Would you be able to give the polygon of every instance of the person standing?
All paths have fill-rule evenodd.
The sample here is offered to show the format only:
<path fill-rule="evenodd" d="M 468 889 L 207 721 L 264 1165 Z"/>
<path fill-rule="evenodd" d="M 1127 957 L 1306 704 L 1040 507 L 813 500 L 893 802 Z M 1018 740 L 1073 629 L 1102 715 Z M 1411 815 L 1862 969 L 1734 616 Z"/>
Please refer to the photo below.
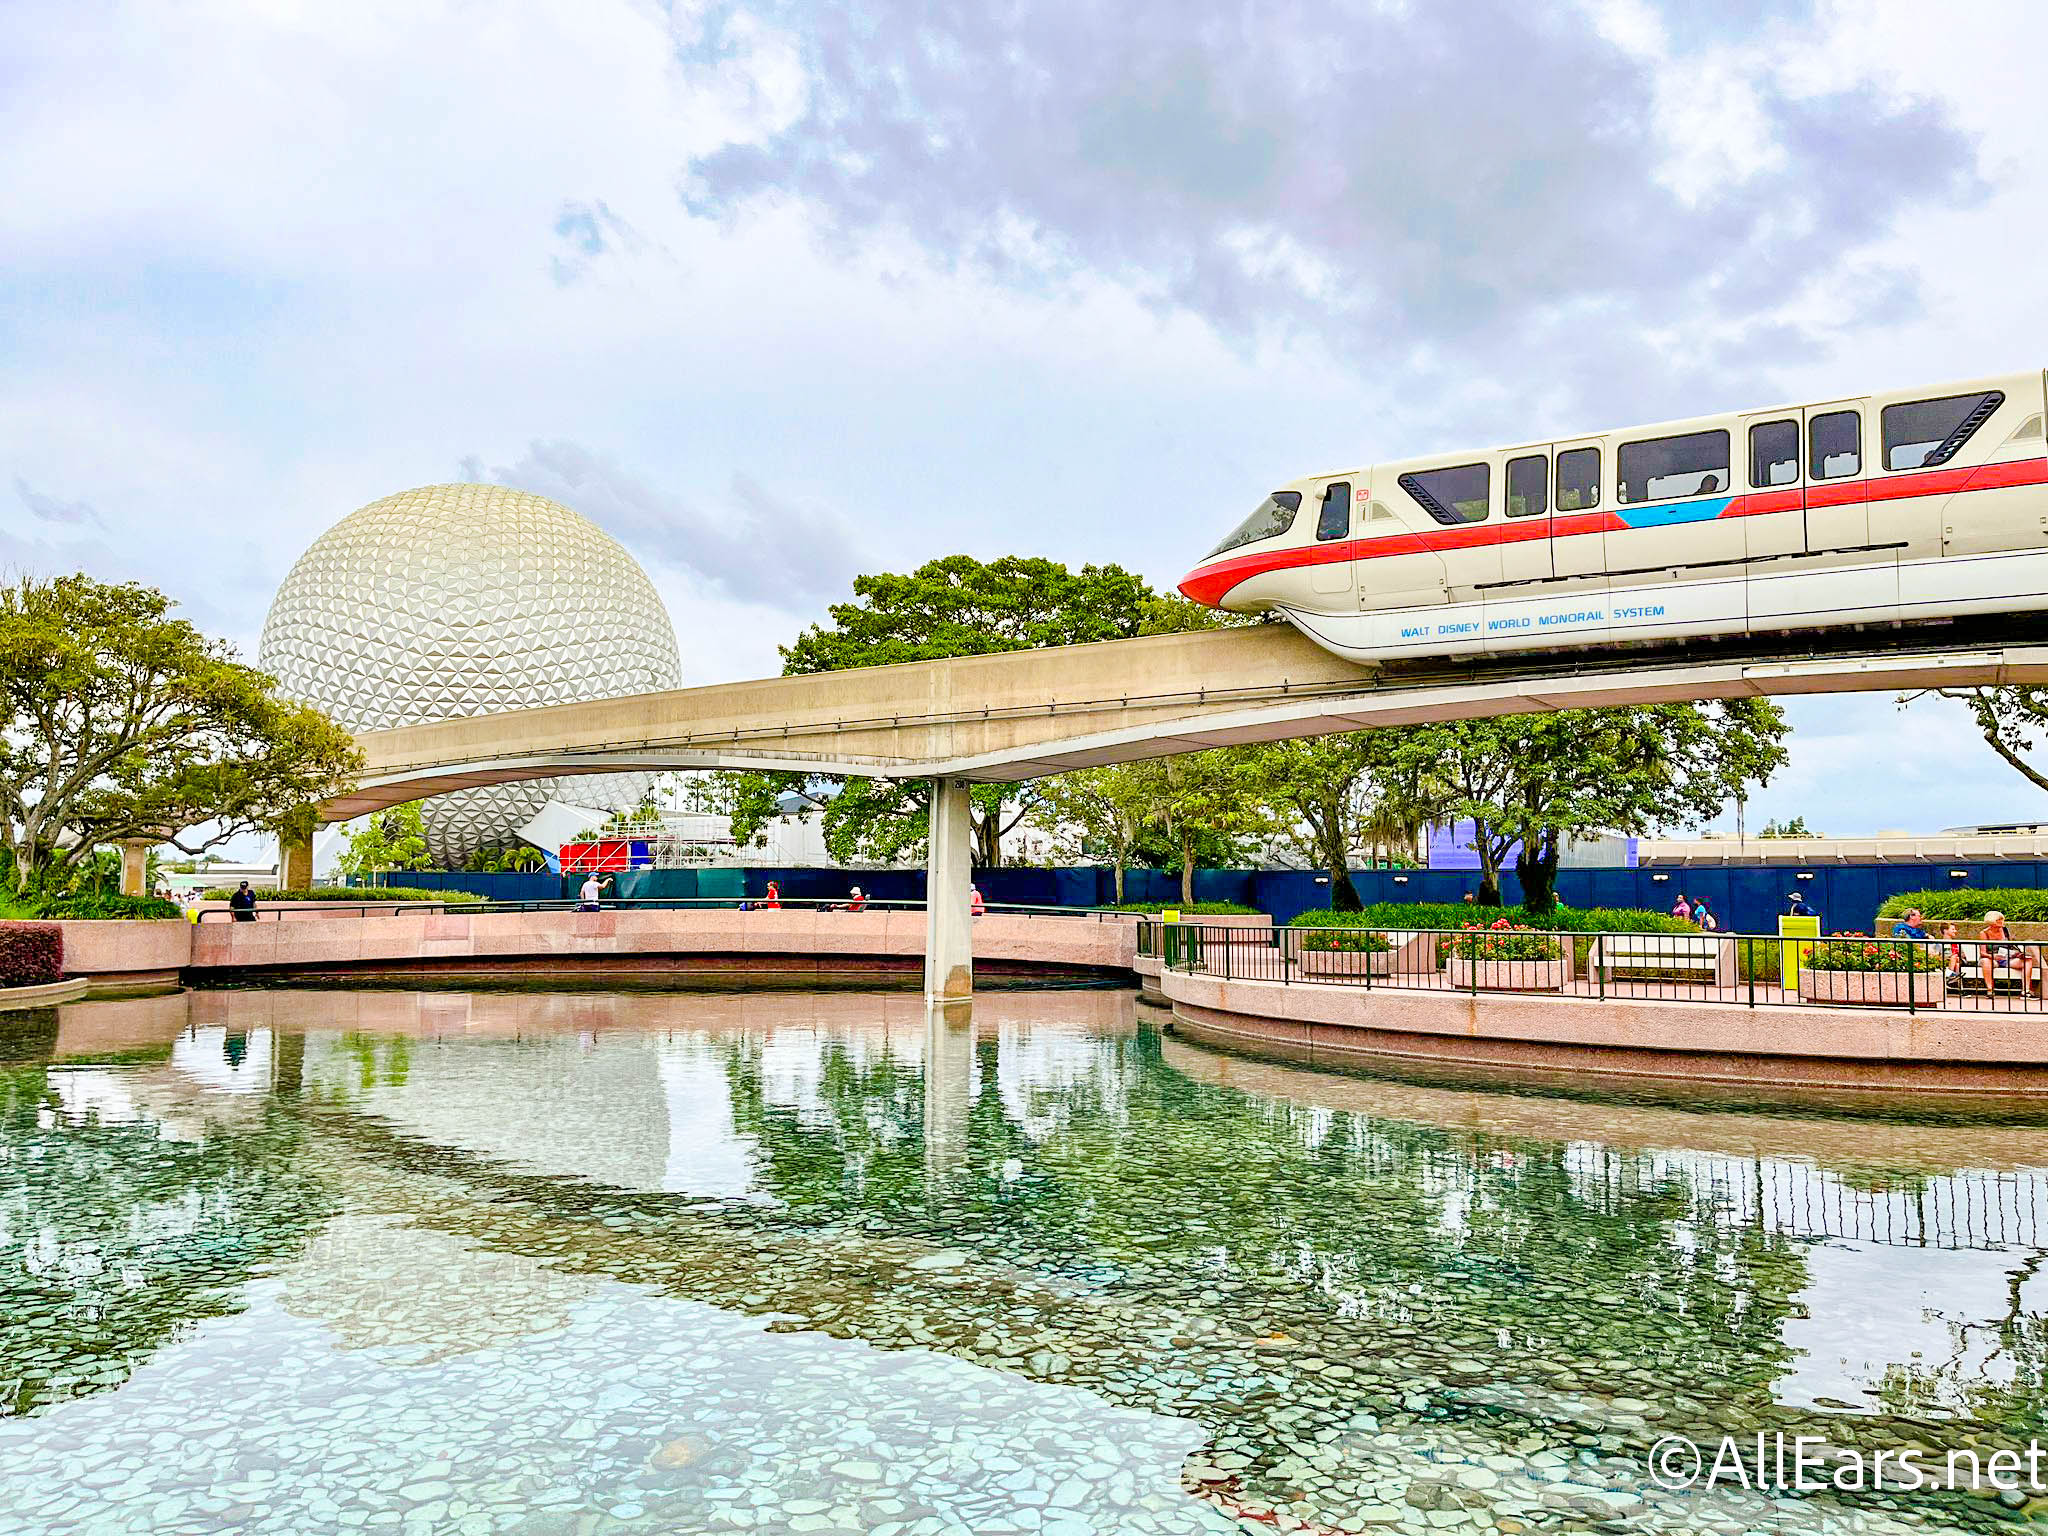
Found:
<path fill-rule="evenodd" d="M 579 911 L 601 911 L 601 901 L 604 885 L 610 883 L 610 876 L 601 877 L 594 870 L 586 878 L 579 891 Z"/>
<path fill-rule="evenodd" d="M 970 906 L 970 917 L 978 917 L 984 915 L 986 910 L 984 900 L 977 886 L 971 884 L 969 892 Z"/>
<path fill-rule="evenodd" d="M 228 904 L 235 922 L 254 922 L 257 902 L 256 894 L 245 878 L 230 896 Z"/>
<path fill-rule="evenodd" d="M 1718 920 L 1712 912 L 1706 899 L 1702 898 L 1692 904 L 1692 919 L 1704 932 L 1716 932 L 1719 927 Z"/>
<path fill-rule="evenodd" d="M 775 880 L 769 880 L 766 885 L 765 894 L 760 904 L 764 910 L 780 910 L 780 905 L 779 883 Z"/>
<path fill-rule="evenodd" d="M 1670 914 L 1673 918 L 1683 921 L 1693 921 L 1694 909 L 1684 892 L 1679 891 Z"/>
<path fill-rule="evenodd" d="M 1803 917 L 1817 917 L 1819 914 L 1807 904 L 1802 892 L 1796 890 L 1788 895 L 1788 916 Z"/>

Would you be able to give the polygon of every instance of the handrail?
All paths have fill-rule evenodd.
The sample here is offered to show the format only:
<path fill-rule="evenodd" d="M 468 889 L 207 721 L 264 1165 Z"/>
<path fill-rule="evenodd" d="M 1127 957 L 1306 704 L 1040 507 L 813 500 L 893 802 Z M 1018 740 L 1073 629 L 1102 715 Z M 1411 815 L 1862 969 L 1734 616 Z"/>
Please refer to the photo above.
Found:
<path fill-rule="evenodd" d="M 413 900 L 376 902 L 278 901 L 261 902 L 244 920 L 273 921 L 301 913 L 402 916 L 410 913 L 458 915 L 592 910 L 574 898 L 468 902 Z M 781 898 L 772 906 L 760 897 L 673 898 L 604 898 L 595 910 L 787 910 L 848 911 L 848 898 Z M 1098 921 L 1142 919 L 1142 915 L 1100 908 L 985 902 L 984 913 L 1004 915 L 1090 917 Z M 924 900 L 865 898 L 858 911 L 925 911 Z M 237 920 L 239 914 L 223 905 L 202 907 L 193 914 L 196 922 Z"/>
<path fill-rule="evenodd" d="M 1920 1010 L 1947 1008 L 2048 1014 L 2048 943 L 2015 939 L 1874 937 L 1859 934 L 1797 935 L 1621 930 L 1588 932 L 1530 927 L 1431 928 L 1367 923 L 1270 928 L 1149 922 L 1139 930 L 1138 954 L 1159 956 L 1166 969 L 1238 980 L 1455 991 L 1469 995 L 1546 993 L 1606 1000 L 1661 999 L 1755 1007 L 1782 1005 Z"/>

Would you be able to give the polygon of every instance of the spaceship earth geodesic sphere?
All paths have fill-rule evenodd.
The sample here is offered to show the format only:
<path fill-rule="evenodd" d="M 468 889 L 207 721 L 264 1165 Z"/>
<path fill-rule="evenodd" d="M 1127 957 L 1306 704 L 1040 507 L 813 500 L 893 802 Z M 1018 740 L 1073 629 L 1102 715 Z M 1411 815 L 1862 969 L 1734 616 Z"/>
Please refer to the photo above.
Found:
<path fill-rule="evenodd" d="M 670 689 L 682 681 L 674 630 L 659 596 L 628 551 L 589 520 L 552 500 L 497 484 L 446 484 L 411 489 L 365 506 L 326 530 L 296 562 L 272 602 L 260 642 L 259 665 L 278 678 L 281 694 L 317 706 L 346 729 L 366 731 L 519 708 Z M 537 780 L 458 791 L 429 799 L 422 806 L 429 852 L 437 864 L 456 866 L 480 848 L 504 844 L 552 798 L 606 810 L 631 810 L 651 787 L 647 774 L 616 774 Z"/>

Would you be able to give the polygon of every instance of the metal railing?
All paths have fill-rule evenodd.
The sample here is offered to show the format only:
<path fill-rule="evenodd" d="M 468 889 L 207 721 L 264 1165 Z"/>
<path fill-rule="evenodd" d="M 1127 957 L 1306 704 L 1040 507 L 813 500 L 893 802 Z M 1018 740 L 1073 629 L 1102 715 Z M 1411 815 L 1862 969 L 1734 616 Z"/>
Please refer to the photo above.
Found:
<path fill-rule="evenodd" d="M 576 899 L 564 898 L 547 900 L 455 902 L 419 900 L 352 903 L 324 901 L 263 901 L 242 920 L 268 921 L 338 914 L 360 916 L 457 915 L 594 910 Z M 779 898 L 773 905 L 760 897 L 684 898 L 614 898 L 603 897 L 594 911 L 701 910 L 924 911 L 924 900 L 864 899 L 856 909 L 848 898 Z M 984 915 L 1084 917 L 1099 921 L 1130 920 L 1133 915 L 1097 908 L 985 902 Z M 237 920 L 240 915 L 221 905 L 198 909 L 194 919 L 199 922 Z"/>
<path fill-rule="evenodd" d="M 1938 938 L 1923 940 L 1840 935 L 1812 938 L 1718 933 L 1624 932 L 1595 934 L 1523 929 L 1424 929 L 1381 927 L 1231 927 L 1146 920 L 1139 929 L 1137 952 L 1169 968 L 1234 980 L 1492 994 L 1552 994 L 1615 1000 L 1650 999 L 1762 1007 L 1779 1006 L 1964 1010 L 2001 1013 L 2047 1014 L 2048 945 L 2030 941 Z"/>

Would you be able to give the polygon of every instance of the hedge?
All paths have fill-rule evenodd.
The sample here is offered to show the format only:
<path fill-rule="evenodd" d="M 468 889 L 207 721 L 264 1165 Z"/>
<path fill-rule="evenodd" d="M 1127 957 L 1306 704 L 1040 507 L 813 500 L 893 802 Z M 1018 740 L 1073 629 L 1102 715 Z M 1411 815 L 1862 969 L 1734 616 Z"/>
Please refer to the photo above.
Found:
<path fill-rule="evenodd" d="M 0 987 L 21 987 L 50 984 L 63 978 L 62 930 L 54 924 L 34 922 L 0 922 Z"/>
<path fill-rule="evenodd" d="M 1098 910 L 1156 915 L 1169 907 L 1188 915 L 1258 915 L 1262 909 L 1241 904 L 1221 901 L 1207 901 L 1188 904 L 1166 901 L 1154 901 L 1109 906 Z"/>
<path fill-rule="evenodd" d="M 480 894 L 451 890 L 429 890 L 406 887 L 316 887 L 304 890 L 283 890 L 255 887 L 254 893 L 259 903 L 286 901 L 328 901 L 355 904 L 366 904 L 384 901 L 433 901 L 455 903 L 487 904 L 491 898 Z M 206 889 L 202 899 L 218 901 L 229 899 L 234 893 L 232 888 Z"/>
<path fill-rule="evenodd" d="M 176 902 L 157 897 L 140 897 L 109 893 L 75 895 L 38 903 L 37 912 L 40 917 L 75 920 L 148 920 L 180 918 L 185 914 Z"/>
<path fill-rule="evenodd" d="M 1561 906 L 1546 914 L 1461 903 L 1374 903 L 1353 914 L 1320 909 L 1304 912 L 1292 919 L 1289 926 L 1459 930 L 1467 926 L 1486 927 L 1504 917 L 1514 924 L 1554 932 L 1592 933 L 1611 932 L 1672 933 L 1699 933 L 1697 926 L 1664 913 L 1643 910 L 1599 908 L 1579 909 Z"/>
<path fill-rule="evenodd" d="M 1930 922 L 1980 920 L 1991 910 L 2001 910 L 2009 920 L 2025 922 L 2048 922 L 2048 890 L 2030 888 L 1933 890 L 1902 893 L 1886 898 L 1877 910 L 1879 919 L 1901 918 L 1910 909 L 1918 908 Z"/>

